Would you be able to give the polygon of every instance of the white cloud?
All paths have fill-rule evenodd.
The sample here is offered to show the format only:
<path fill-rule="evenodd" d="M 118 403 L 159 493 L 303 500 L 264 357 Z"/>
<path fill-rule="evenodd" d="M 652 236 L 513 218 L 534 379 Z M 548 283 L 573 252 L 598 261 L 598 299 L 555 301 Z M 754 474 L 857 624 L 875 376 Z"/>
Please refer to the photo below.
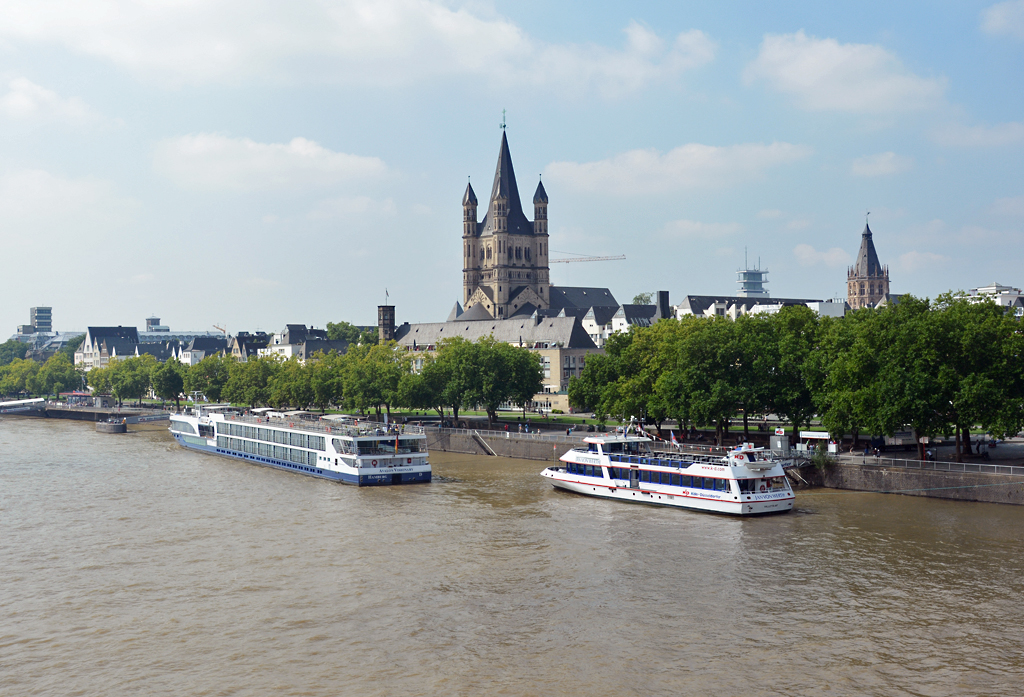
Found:
<path fill-rule="evenodd" d="M 466 6 L 454 9 L 442 0 L 297 0 L 287 3 L 245 0 L 218 0 L 139 3 L 126 0 L 56 0 L 43 4 L 30 0 L 6 0 L 0 38 L 39 44 L 57 44 L 86 55 L 99 57 L 145 77 L 185 83 L 232 82 L 254 78 L 289 82 L 310 80 L 367 84 L 412 82 L 441 75 L 474 76 L 575 89 L 590 86 L 605 92 L 620 92 L 712 61 L 717 46 L 699 30 L 684 32 L 667 42 L 637 22 L 625 27 L 626 43 L 622 50 L 593 45 L 549 44 L 532 39 L 516 24 L 499 16 L 482 16 Z"/>
<path fill-rule="evenodd" d="M 923 252 L 914 250 L 900 255 L 898 259 L 900 268 L 905 271 L 912 272 L 944 265 L 949 261 L 948 257 L 938 254 L 930 252 Z"/>
<path fill-rule="evenodd" d="M 99 116 L 77 97 L 64 98 L 52 91 L 38 85 L 25 78 L 15 78 L 8 83 L 8 91 L 0 96 L 0 113 L 9 118 L 20 120 L 51 120 L 75 123 L 89 123 L 99 120 Z"/>
<path fill-rule="evenodd" d="M 329 220 L 369 214 L 388 216 L 393 216 L 398 212 L 393 199 L 376 200 L 366 196 L 342 196 L 321 201 L 316 206 L 307 216 L 310 220 Z"/>
<path fill-rule="evenodd" d="M 799 230 L 808 228 L 811 225 L 811 221 L 807 219 L 793 219 L 787 223 L 786 228 L 790 230 Z"/>
<path fill-rule="evenodd" d="M 57 248 L 78 253 L 94 251 L 135 218 L 139 208 L 136 201 L 120 196 L 111 182 L 90 178 L 75 179 L 63 177 L 41 170 L 20 170 L 0 174 L 0 218 L 3 222 L 0 237 L 4 250 L 14 258 L 23 253 L 43 252 Z"/>
<path fill-rule="evenodd" d="M 688 144 L 674 149 L 663 155 L 653 149 L 628 151 L 609 159 L 586 163 L 554 162 L 545 167 L 545 176 L 577 191 L 630 195 L 650 193 L 661 193 L 708 185 L 719 186 L 761 176 L 765 170 L 787 164 L 809 156 L 813 150 L 806 146 L 777 142 L 769 145 L 759 144 L 748 144 L 720 147 L 697 144 Z"/>
<path fill-rule="evenodd" d="M 992 206 L 992 212 L 997 215 L 1013 217 L 1020 217 L 1024 218 L 1024 195 L 1020 196 L 997 199 Z"/>
<path fill-rule="evenodd" d="M 857 158 L 852 162 L 851 172 L 854 176 L 869 177 L 885 176 L 909 171 L 913 167 L 914 161 L 911 157 L 897 155 L 896 153 L 890 151 Z"/>
<path fill-rule="evenodd" d="M 851 260 L 850 255 L 843 249 L 836 247 L 830 249 L 826 251 L 818 251 L 812 246 L 808 244 L 798 244 L 793 251 L 794 255 L 801 266 L 811 266 L 824 265 L 830 267 L 841 267 L 849 264 Z"/>
<path fill-rule="evenodd" d="M 969 126 L 958 124 L 949 125 L 932 133 L 934 140 L 941 145 L 959 147 L 999 147 L 1024 143 L 1024 122 L 1008 122 L 991 126 Z"/>
<path fill-rule="evenodd" d="M 156 170 L 182 187 L 203 190 L 221 190 L 243 192 L 332 186 L 341 183 L 380 178 L 387 172 L 387 167 L 381 159 L 332 151 L 304 138 L 295 138 L 287 143 L 259 143 L 247 138 L 232 138 L 224 135 L 200 133 L 165 140 L 157 144 L 154 161 Z"/>
<path fill-rule="evenodd" d="M 1008 35 L 1020 39 L 1024 39 L 1024 0 L 1013 0 L 1005 2 L 1000 2 L 982 11 L 982 29 L 988 33 L 996 35 Z"/>
<path fill-rule="evenodd" d="M 708 240 L 731 236 L 739 232 L 743 229 L 742 225 L 734 222 L 730 223 L 708 223 L 682 219 L 669 222 L 662 230 L 664 237 L 676 239 L 699 239 Z"/>
<path fill-rule="evenodd" d="M 776 219 L 781 217 L 785 214 L 783 211 L 776 209 L 764 209 L 759 211 L 757 215 L 758 218 L 767 219 Z"/>
<path fill-rule="evenodd" d="M 893 53 L 877 45 L 861 44 L 841 44 L 834 39 L 809 38 L 802 30 L 794 34 L 765 36 L 758 56 L 746 69 L 745 78 L 748 83 L 763 79 L 777 91 L 794 96 L 801 107 L 811 110 L 842 111 L 858 113 L 881 113 L 928 108 L 941 102 L 946 85 L 945 78 L 923 78 L 907 70 Z"/>

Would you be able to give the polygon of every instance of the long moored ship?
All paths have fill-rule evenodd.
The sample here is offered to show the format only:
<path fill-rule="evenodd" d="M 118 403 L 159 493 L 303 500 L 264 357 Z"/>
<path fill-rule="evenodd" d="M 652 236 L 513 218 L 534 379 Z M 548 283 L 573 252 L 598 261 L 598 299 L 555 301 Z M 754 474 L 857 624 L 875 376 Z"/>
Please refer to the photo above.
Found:
<path fill-rule="evenodd" d="M 652 452 L 650 448 L 651 439 L 640 435 L 586 437 L 583 446 L 572 449 L 560 458 L 564 465 L 546 468 L 542 473 L 555 487 L 586 495 L 640 503 L 679 507 L 726 514 L 749 515 L 785 512 L 792 510 L 795 497 L 786 477 L 781 461 L 774 458 L 771 452 L 745 444 L 723 456 Z"/>
<path fill-rule="evenodd" d="M 255 416 L 244 414 L 227 405 L 202 405 L 183 413 L 170 416 L 170 430 L 179 444 L 187 448 L 243 460 L 253 463 L 361 486 L 372 486 L 431 482 L 431 475 L 425 436 L 421 430 L 410 427 L 385 428 L 378 424 L 305 419 L 298 417 Z"/>

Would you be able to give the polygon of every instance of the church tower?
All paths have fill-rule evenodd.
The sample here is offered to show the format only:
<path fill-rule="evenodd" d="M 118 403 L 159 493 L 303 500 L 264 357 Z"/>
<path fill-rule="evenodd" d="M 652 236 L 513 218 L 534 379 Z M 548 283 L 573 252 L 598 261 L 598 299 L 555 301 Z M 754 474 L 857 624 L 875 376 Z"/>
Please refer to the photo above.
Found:
<path fill-rule="evenodd" d="M 889 280 L 888 267 L 880 264 L 872 239 L 872 232 L 866 222 L 862 236 L 862 240 L 856 265 L 848 268 L 848 294 L 847 301 L 851 308 L 855 310 L 864 307 L 873 307 L 884 297 L 889 294 Z"/>
<path fill-rule="evenodd" d="M 478 305 L 491 317 L 501 319 L 549 305 L 549 285 L 547 211 L 548 198 L 542 184 L 538 185 L 534 198 L 535 221 L 531 222 L 523 211 L 506 135 L 503 130 L 497 165 L 489 203 L 482 222 L 477 220 L 477 199 L 470 184 L 463 197 L 464 221 L 464 287 L 463 300 L 466 312 Z"/>

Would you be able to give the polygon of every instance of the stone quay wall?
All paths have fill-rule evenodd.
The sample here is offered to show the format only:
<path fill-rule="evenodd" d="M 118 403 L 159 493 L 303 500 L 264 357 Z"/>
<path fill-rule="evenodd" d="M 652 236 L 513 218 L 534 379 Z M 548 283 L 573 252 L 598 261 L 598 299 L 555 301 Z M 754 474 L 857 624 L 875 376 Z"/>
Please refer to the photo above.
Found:
<path fill-rule="evenodd" d="M 552 462 L 576 445 L 570 442 L 559 442 L 519 438 L 516 433 L 509 433 L 507 437 L 460 432 L 452 433 L 442 430 L 426 429 L 429 451 L 455 452 L 489 457 L 493 455 L 504 457 Z"/>
<path fill-rule="evenodd" d="M 986 473 L 921 470 L 847 463 L 839 463 L 820 473 L 820 484 L 829 488 L 920 496 L 957 500 L 1024 505 L 1024 476 Z"/>

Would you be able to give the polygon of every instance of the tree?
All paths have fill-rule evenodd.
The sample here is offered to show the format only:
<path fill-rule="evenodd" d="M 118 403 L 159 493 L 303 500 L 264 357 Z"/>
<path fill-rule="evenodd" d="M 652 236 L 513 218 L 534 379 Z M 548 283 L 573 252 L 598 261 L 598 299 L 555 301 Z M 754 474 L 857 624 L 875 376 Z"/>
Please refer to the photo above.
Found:
<path fill-rule="evenodd" d="M 774 336 L 777 355 L 771 368 L 770 398 L 767 403 L 774 412 L 785 417 L 793 426 L 794 439 L 800 427 L 809 423 L 815 411 L 815 405 L 807 379 L 807 372 L 810 368 L 809 359 L 815 346 L 817 335 L 817 314 L 805 305 L 784 308 L 774 316 L 775 331 Z"/>
<path fill-rule="evenodd" d="M 349 349 L 345 356 L 344 389 L 346 401 L 362 411 L 372 407 L 380 418 L 383 406 L 390 418 L 391 406 L 397 404 L 399 397 L 399 387 L 402 376 L 409 372 L 409 362 L 404 353 L 400 352 L 394 341 L 385 344 L 369 345 L 360 345 Z"/>
<path fill-rule="evenodd" d="M 445 407 L 452 409 L 453 418 L 457 421 L 459 410 L 469 405 L 469 398 L 477 388 L 476 384 L 479 376 L 476 357 L 478 352 L 475 344 L 461 337 L 453 337 L 440 340 L 433 360 L 426 363 L 422 372 L 429 385 L 437 386 L 436 400 L 442 412 Z"/>
<path fill-rule="evenodd" d="M 68 341 L 64 346 L 59 349 L 59 353 L 63 354 L 74 363 L 74 354 L 84 341 L 86 335 L 82 335 Z"/>
<path fill-rule="evenodd" d="M 40 368 L 39 364 L 32 360 L 20 359 L 16 358 L 7 365 L 3 367 L 0 376 L 0 393 L 9 396 L 14 396 L 28 392 Z"/>
<path fill-rule="evenodd" d="M 333 403 L 341 403 L 344 397 L 344 370 L 343 357 L 333 350 L 326 355 L 318 351 L 307 364 L 309 372 L 309 385 L 312 395 L 311 402 L 324 413 L 327 406 Z"/>
<path fill-rule="evenodd" d="M 651 305 L 654 294 L 650 292 L 642 292 L 635 295 L 632 301 L 632 304 L 637 305 Z"/>
<path fill-rule="evenodd" d="M 82 384 L 82 375 L 75 367 L 66 354 L 59 352 L 51 357 L 40 369 L 33 381 L 33 392 L 49 395 L 80 388 Z"/>
<path fill-rule="evenodd" d="M 15 359 L 20 360 L 24 359 L 30 346 L 15 339 L 10 339 L 0 344 L 0 366 L 5 366 L 11 364 Z"/>
<path fill-rule="evenodd" d="M 174 399 L 176 408 L 180 410 L 180 397 L 184 389 L 185 377 L 188 369 L 175 358 L 171 358 L 152 372 L 152 385 L 155 394 L 163 400 Z"/>
<path fill-rule="evenodd" d="M 497 409 L 501 404 L 511 402 L 524 407 L 538 391 L 543 390 L 542 379 L 543 371 L 536 356 L 531 355 L 528 349 L 516 347 L 488 336 L 480 338 L 475 344 L 472 359 L 477 377 L 465 397 L 465 402 L 482 405 L 488 416 L 488 424 L 492 429 L 497 416 Z"/>
<path fill-rule="evenodd" d="M 184 391 L 189 394 L 196 392 L 202 393 L 206 398 L 214 402 L 220 402 L 225 387 L 229 379 L 232 368 L 237 362 L 229 356 L 213 355 L 206 357 L 193 366 L 187 368 L 184 378 Z"/>
<path fill-rule="evenodd" d="M 309 367 L 300 362 L 297 357 L 293 357 L 280 364 L 270 379 L 270 392 L 269 403 L 276 407 L 290 405 L 300 408 L 304 408 L 313 401 L 313 393 L 310 381 L 310 372 Z"/>
<path fill-rule="evenodd" d="M 233 403 L 245 404 L 253 408 L 269 403 L 271 392 L 271 381 L 278 371 L 280 367 L 279 359 L 274 356 L 265 356 L 249 360 L 243 363 L 235 363 L 230 366 L 230 373 L 223 390 L 222 397 Z"/>
<path fill-rule="evenodd" d="M 329 340 L 342 341 L 346 341 L 352 344 L 357 344 L 359 341 L 361 330 L 357 327 L 347 322 L 334 323 L 328 322 L 326 326 L 327 335 Z"/>
<path fill-rule="evenodd" d="M 140 356 L 133 356 L 126 359 L 112 359 L 108 368 L 110 372 L 109 378 L 111 394 L 121 403 L 126 399 L 138 398 L 140 406 L 142 398 L 151 386 L 151 376 L 158 366 L 157 360 L 151 354 L 144 354 Z"/>

